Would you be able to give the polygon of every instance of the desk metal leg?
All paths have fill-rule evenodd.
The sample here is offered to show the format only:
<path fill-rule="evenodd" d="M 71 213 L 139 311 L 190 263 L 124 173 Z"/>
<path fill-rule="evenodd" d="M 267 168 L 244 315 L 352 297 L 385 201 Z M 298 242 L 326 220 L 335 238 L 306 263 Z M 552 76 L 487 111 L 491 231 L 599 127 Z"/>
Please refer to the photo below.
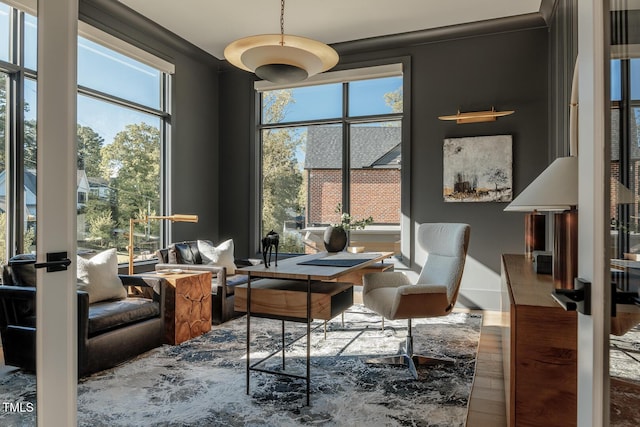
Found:
<path fill-rule="evenodd" d="M 307 345 L 306 368 L 306 394 L 307 406 L 310 406 L 310 363 L 311 323 L 311 278 L 312 277 L 308 276 L 307 281 Z"/>
<path fill-rule="evenodd" d="M 285 339 L 285 322 L 283 319 L 281 322 L 281 326 L 282 346 L 282 370 L 285 371 L 285 350 L 286 346 Z"/>
<path fill-rule="evenodd" d="M 247 300 L 246 307 L 247 305 L 246 318 L 246 394 L 250 394 L 250 328 L 251 296 L 251 276 L 249 273 L 247 283 Z"/>

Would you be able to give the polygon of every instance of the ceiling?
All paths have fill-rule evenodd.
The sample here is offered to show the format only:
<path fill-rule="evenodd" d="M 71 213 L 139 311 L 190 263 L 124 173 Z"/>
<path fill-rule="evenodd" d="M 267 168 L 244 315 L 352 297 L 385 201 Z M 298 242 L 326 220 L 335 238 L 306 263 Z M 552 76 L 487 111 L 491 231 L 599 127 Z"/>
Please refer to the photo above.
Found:
<path fill-rule="evenodd" d="M 289 0 L 285 8 L 285 33 L 312 38 L 330 44 L 380 36 L 434 28 L 498 18 L 540 12 L 541 0 L 321 0 Z M 119 0 L 119 1 L 219 59 L 223 59 L 224 47 L 234 40 L 251 35 L 280 32 L 280 0 L 152 0 Z"/>

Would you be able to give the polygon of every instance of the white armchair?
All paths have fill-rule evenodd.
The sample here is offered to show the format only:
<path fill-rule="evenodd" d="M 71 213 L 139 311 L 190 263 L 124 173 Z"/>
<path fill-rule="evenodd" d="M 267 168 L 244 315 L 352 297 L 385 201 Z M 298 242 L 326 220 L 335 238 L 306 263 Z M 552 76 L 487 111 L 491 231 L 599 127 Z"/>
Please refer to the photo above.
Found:
<path fill-rule="evenodd" d="M 390 320 L 401 319 L 408 319 L 408 331 L 404 353 L 394 356 L 370 360 L 369 363 L 404 364 L 409 368 L 414 377 L 418 378 L 416 365 L 434 363 L 434 359 L 413 354 L 413 341 L 411 329 L 411 318 L 444 316 L 450 313 L 456 302 L 459 290 L 469 242 L 470 226 L 466 224 L 450 223 L 429 223 L 418 226 L 417 242 L 428 254 L 427 258 L 416 284 L 412 283 L 407 276 L 400 272 L 386 272 L 366 274 L 363 279 L 363 302 L 366 307 Z"/>

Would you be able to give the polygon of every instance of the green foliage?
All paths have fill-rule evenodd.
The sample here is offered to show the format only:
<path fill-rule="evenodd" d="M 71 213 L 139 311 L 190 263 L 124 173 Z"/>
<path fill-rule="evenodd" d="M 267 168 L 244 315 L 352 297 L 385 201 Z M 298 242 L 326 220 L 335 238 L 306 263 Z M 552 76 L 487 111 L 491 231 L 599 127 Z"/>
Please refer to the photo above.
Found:
<path fill-rule="evenodd" d="M 85 217 L 88 228 L 89 238 L 91 242 L 99 247 L 110 247 L 115 242 L 114 229 L 116 225 L 113 219 L 109 204 L 105 201 L 97 199 L 90 198 L 87 203 Z"/>
<path fill-rule="evenodd" d="M 6 256 L 7 251 L 6 232 L 5 233 L 6 227 L 6 213 L 2 212 L 0 215 L 0 264 L 6 264 L 7 261 Z"/>
<path fill-rule="evenodd" d="M 31 227 L 26 230 L 25 231 L 23 235 L 23 247 L 25 252 L 31 252 L 31 251 L 35 245 L 36 241 L 35 229 Z"/>
<path fill-rule="evenodd" d="M 390 107 L 393 113 L 399 113 L 403 112 L 403 89 L 401 85 L 396 91 L 390 92 L 384 94 L 384 100 L 386 104 Z"/>
<path fill-rule="evenodd" d="M 262 223 L 263 230 L 275 230 L 282 235 L 284 222 L 291 219 L 291 211 L 300 212 L 305 204 L 301 197 L 301 189 L 303 181 L 303 176 L 296 157 L 296 151 L 302 144 L 305 138 L 304 133 L 297 133 L 291 129 L 268 129 L 263 132 L 262 161 L 262 210 L 263 214 Z M 263 101 L 265 122 L 272 123 L 282 121 L 286 114 L 287 106 L 294 101 L 290 90 L 265 92 Z"/>
<path fill-rule="evenodd" d="M 7 249 L 6 234 L 7 216 L 5 212 L 1 212 L 0 215 L 0 264 L 5 264 L 7 261 L 6 257 Z M 35 235 L 35 230 L 32 228 L 28 228 L 25 232 L 23 236 L 23 245 L 25 252 L 29 252 L 35 243 L 36 236 Z"/>
<path fill-rule="evenodd" d="M 6 105 L 7 101 L 6 82 L 6 75 L 0 71 L 0 171 L 5 170 L 5 151 L 6 121 Z"/>
<path fill-rule="evenodd" d="M 0 171 L 4 170 L 6 166 L 6 144 L 7 104 L 7 87 L 8 79 L 5 73 L 0 72 Z M 36 169 L 36 124 L 35 120 L 27 120 L 24 124 L 24 134 L 25 138 L 24 145 L 24 164 L 27 169 Z M 24 108 L 25 112 L 30 111 L 30 104 L 25 104 Z"/>
<path fill-rule="evenodd" d="M 110 211 L 98 211 L 87 218 L 88 227 L 90 239 L 97 241 L 98 245 L 101 247 L 109 246 L 109 244 L 112 240 L 113 230 L 115 228 L 115 224 L 112 218 Z"/>
<path fill-rule="evenodd" d="M 84 170 L 88 177 L 102 177 L 100 163 L 101 165 L 101 148 L 104 142 L 103 138 L 91 128 L 86 126 L 82 126 L 78 123 L 77 128 L 77 166 L 78 170 Z"/>
<path fill-rule="evenodd" d="M 26 120 L 24 128 L 24 165 L 25 169 L 30 169 L 35 170 L 37 166 L 37 137 L 36 133 L 37 129 L 36 120 Z M 24 107 L 27 109 L 28 105 Z"/>
<path fill-rule="evenodd" d="M 330 224 L 335 228 L 343 229 L 344 231 L 348 231 L 356 229 L 363 229 L 374 221 L 372 216 L 358 220 L 354 219 L 349 213 L 342 212 L 342 204 L 339 202 L 335 209 L 335 213 L 341 213 L 340 219 L 340 223 Z"/>
<path fill-rule="evenodd" d="M 304 253 L 304 245 L 302 241 L 302 237 L 299 233 L 295 232 L 287 232 L 280 234 L 281 240 L 280 238 L 279 252 L 284 253 Z"/>
<path fill-rule="evenodd" d="M 111 144 L 104 146 L 101 151 L 102 158 L 100 168 L 104 177 L 111 177 L 111 185 L 114 199 L 111 203 L 118 208 L 114 220 L 120 227 L 128 227 L 128 220 L 141 210 L 146 211 L 149 204 L 154 211 L 159 211 L 160 205 L 159 193 L 160 183 L 160 136 L 158 128 L 143 123 L 126 126 L 125 130 L 118 133 Z"/>

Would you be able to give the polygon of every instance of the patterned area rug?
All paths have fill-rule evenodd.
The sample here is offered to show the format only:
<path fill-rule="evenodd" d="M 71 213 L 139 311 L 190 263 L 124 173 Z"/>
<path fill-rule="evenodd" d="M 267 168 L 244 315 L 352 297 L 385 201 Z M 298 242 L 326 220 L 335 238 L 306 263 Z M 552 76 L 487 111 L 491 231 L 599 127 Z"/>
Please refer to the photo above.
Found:
<path fill-rule="evenodd" d="M 610 346 L 611 404 L 611 412 L 610 419 L 612 427 L 638 427 L 640 418 L 640 325 L 637 325 L 622 336 L 610 336 Z"/>
<path fill-rule="evenodd" d="M 385 330 L 381 331 L 380 317 L 355 304 L 346 314 L 344 327 L 339 317 L 328 323 L 326 340 L 322 323 L 315 321 L 311 344 L 311 405 L 306 407 L 305 380 L 252 372 L 250 394 L 246 395 L 246 317 L 240 318 L 213 328 L 211 332 L 176 346 L 163 346 L 120 366 L 83 379 L 78 386 L 78 425 L 95 426 L 275 426 L 318 425 L 325 426 L 464 426 L 466 418 L 468 401 L 472 385 L 482 315 L 457 313 L 441 318 L 413 320 L 414 352 L 452 360 L 453 364 L 419 367 L 420 379 L 416 382 L 406 368 L 365 364 L 366 357 L 394 354 L 403 346 L 406 333 L 406 321 L 385 321 Z M 253 318 L 251 326 L 251 362 L 274 351 L 281 336 L 281 321 Z M 20 400 L 35 402 L 35 380 L 33 375 L 16 372 L 0 380 L 0 399 L 12 401 Z M 306 344 L 304 337 L 288 347 L 286 355 L 286 369 L 304 375 Z M 34 415 L 0 413 L 0 425 L 34 425 Z M 288 341 L 306 331 L 306 325 L 287 322 L 285 333 Z M 265 363 L 272 368 L 280 366 L 279 354 Z"/>

